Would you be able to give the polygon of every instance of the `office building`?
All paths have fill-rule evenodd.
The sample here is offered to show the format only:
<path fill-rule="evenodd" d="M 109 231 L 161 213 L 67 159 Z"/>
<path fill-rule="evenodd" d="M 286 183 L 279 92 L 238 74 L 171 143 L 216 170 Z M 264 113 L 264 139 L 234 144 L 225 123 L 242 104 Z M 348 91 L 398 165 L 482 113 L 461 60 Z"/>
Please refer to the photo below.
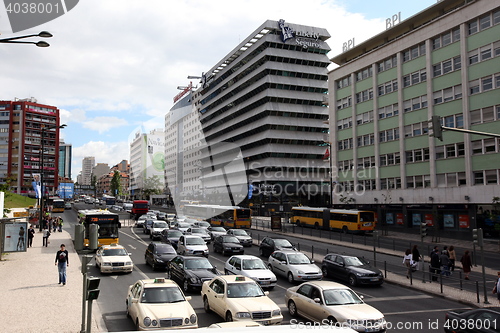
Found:
<path fill-rule="evenodd" d="M 91 185 L 92 183 L 92 175 L 93 169 L 95 165 L 95 157 L 91 156 L 87 156 L 89 157 L 84 157 L 82 161 L 81 181 L 80 183 L 80 178 L 78 182 L 81 185 Z"/>
<path fill-rule="evenodd" d="M 66 143 L 62 140 L 61 139 L 59 146 L 59 156 L 58 173 L 60 177 L 68 179 L 71 179 L 71 173 L 72 151 L 72 145 Z"/>

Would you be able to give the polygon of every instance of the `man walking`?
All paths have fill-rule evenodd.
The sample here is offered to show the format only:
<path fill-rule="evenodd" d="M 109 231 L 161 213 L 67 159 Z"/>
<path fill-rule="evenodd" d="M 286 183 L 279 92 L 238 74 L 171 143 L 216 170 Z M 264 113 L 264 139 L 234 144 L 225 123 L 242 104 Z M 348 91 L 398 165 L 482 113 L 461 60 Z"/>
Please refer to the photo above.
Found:
<path fill-rule="evenodd" d="M 59 279 L 59 284 L 61 284 L 61 282 L 64 286 L 66 283 L 66 269 L 68 265 L 69 267 L 69 261 L 68 252 L 65 248 L 65 244 L 61 244 L 60 249 L 61 250 L 57 251 L 55 261 L 55 265 L 58 265 Z"/>

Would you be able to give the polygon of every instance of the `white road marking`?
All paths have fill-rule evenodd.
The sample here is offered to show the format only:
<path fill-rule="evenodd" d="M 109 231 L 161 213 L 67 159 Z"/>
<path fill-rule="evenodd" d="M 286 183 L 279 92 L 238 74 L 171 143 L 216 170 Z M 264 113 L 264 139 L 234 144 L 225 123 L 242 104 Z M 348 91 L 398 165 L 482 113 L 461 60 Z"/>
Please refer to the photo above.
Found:
<path fill-rule="evenodd" d="M 422 310 L 404 311 L 393 312 L 391 313 L 384 313 L 384 316 L 393 315 L 409 314 L 422 313 L 427 313 L 432 310 L 426 309 Z M 457 308 L 449 308 L 451 309 L 434 309 L 431 311 L 442 311 L 449 312 L 447 311 L 457 310 Z M 469 307 L 467 308 L 458 308 L 459 309 L 472 309 Z"/>
<path fill-rule="evenodd" d="M 424 299 L 427 299 L 434 298 L 433 296 L 429 295 L 421 294 L 423 295 L 416 295 L 410 296 L 412 295 L 404 296 L 400 296 L 380 297 L 366 298 L 363 300 L 368 303 L 382 301 L 404 300 Z"/>

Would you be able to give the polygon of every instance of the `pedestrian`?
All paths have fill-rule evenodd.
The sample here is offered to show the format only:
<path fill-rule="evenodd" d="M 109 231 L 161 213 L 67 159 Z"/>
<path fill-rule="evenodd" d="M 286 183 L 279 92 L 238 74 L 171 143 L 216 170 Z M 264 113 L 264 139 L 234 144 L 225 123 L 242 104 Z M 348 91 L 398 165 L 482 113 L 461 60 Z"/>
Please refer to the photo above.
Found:
<path fill-rule="evenodd" d="M 438 248 L 439 247 L 435 246 L 430 258 L 430 272 L 432 275 L 432 281 L 436 281 L 438 280 L 438 276 L 440 273 L 440 266 L 441 266 L 440 262 L 440 258 Z"/>
<path fill-rule="evenodd" d="M 59 279 L 59 284 L 61 284 L 65 285 L 67 280 L 66 269 L 68 265 L 69 267 L 69 256 L 68 252 L 65 248 L 65 244 L 61 244 L 60 249 L 61 250 L 57 251 L 55 261 L 55 265 L 58 265 Z"/>
<path fill-rule="evenodd" d="M 25 247 L 25 231 L 24 227 L 21 226 L 19 232 L 19 236 L 16 248 L 16 250 L 23 251 Z"/>
<path fill-rule="evenodd" d="M 35 231 L 33 226 L 32 224 L 28 230 L 28 247 L 32 247 L 32 245 L 33 239 L 35 235 Z"/>
<path fill-rule="evenodd" d="M 415 244 L 412 249 L 412 259 L 414 263 L 415 269 L 416 270 L 418 270 L 420 266 L 420 261 L 421 257 L 420 253 L 418 249 L 418 246 Z"/>
<path fill-rule="evenodd" d="M 58 219 L 58 231 L 61 232 L 62 232 L 63 222 L 63 220 L 60 216 Z"/>
<path fill-rule="evenodd" d="M 57 231 L 58 223 L 58 218 L 51 218 L 50 221 L 51 221 L 52 229 L 54 233 Z"/>
<path fill-rule="evenodd" d="M 498 301 L 500 302 L 500 271 L 496 273 L 498 277 L 496 281 L 495 285 L 493 289 L 493 294 L 496 294 L 497 296 Z"/>
<path fill-rule="evenodd" d="M 466 250 L 460 261 L 461 261 L 463 270 L 465 275 L 464 279 L 467 280 L 469 280 L 469 275 L 471 271 L 472 265 L 472 263 L 470 255 L 468 250 Z"/>
<path fill-rule="evenodd" d="M 441 271 L 441 275 L 448 276 L 450 275 L 449 269 L 450 265 L 450 263 L 447 250 L 443 250 L 441 253 L 440 257 Z"/>
<path fill-rule="evenodd" d="M 456 255 L 456 251 L 455 253 L 454 247 L 455 246 L 451 245 L 448 250 L 449 257 L 450 263 L 450 271 L 453 272 L 455 267 Z"/>
<path fill-rule="evenodd" d="M 43 242 L 42 246 L 43 246 L 47 247 L 49 242 L 48 240 L 50 235 L 50 230 L 48 228 L 44 228 L 43 231 Z"/>
<path fill-rule="evenodd" d="M 411 267 L 413 263 L 412 260 L 412 251 L 409 249 L 407 249 L 403 258 L 403 265 L 407 267 L 407 274 L 406 276 L 409 280 L 409 276 L 411 273 Z"/>

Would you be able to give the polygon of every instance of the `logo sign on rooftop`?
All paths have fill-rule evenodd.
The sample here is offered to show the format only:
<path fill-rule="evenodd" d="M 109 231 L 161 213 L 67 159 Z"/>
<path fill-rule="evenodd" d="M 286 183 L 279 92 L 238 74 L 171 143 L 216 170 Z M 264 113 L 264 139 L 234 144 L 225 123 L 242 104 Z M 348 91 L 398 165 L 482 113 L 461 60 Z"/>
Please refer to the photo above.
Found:
<path fill-rule="evenodd" d="M 295 40 L 295 43 L 305 49 L 310 47 L 317 48 L 321 47 L 320 41 L 320 37 L 319 33 L 311 31 L 303 30 L 294 31 L 291 27 L 285 25 L 285 21 L 281 18 L 278 22 L 278 25 L 281 31 L 281 37 L 283 44 L 288 40 Z"/>

